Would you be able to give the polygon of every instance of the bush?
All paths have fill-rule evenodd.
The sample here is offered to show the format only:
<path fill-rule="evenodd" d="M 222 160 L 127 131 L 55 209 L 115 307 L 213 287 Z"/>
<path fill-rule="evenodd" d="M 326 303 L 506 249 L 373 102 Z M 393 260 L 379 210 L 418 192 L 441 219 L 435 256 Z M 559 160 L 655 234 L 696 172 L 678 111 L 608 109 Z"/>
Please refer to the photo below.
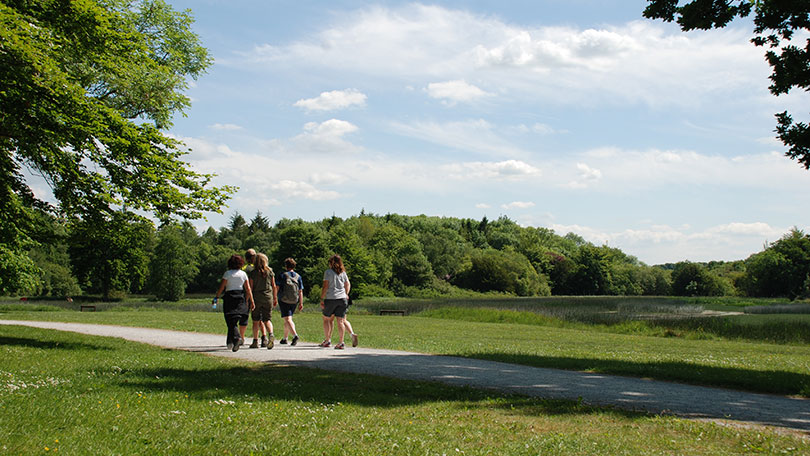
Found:
<path fill-rule="evenodd" d="M 353 297 L 356 295 L 358 299 L 370 297 L 393 297 L 395 296 L 393 292 L 381 286 L 374 284 L 366 284 L 361 287 L 357 289 L 356 294 L 354 288 L 353 288 L 351 293 Z"/>
<path fill-rule="evenodd" d="M 727 293 L 730 285 L 727 285 L 717 277 L 708 271 L 706 267 L 698 263 L 686 262 L 682 262 L 675 265 L 672 275 L 672 288 L 673 294 L 680 296 L 722 296 Z"/>
<path fill-rule="evenodd" d="M 546 280 L 537 273 L 526 257 L 519 253 L 512 251 L 500 251 L 492 249 L 480 251 L 475 251 L 470 254 L 462 269 L 454 280 L 454 284 L 461 287 L 481 292 L 497 291 L 522 296 L 534 296 L 542 293 L 550 294 L 550 288 Z"/>
<path fill-rule="evenodd" d="M 81 294 L 81 290 L 76 280 L 73 276 L 69 268 L 55 263 L 46 263 L 41 265 L 43 273 L 42 281 L 43 285 L 41 296 L 63 297 L 76 296 Z"/>

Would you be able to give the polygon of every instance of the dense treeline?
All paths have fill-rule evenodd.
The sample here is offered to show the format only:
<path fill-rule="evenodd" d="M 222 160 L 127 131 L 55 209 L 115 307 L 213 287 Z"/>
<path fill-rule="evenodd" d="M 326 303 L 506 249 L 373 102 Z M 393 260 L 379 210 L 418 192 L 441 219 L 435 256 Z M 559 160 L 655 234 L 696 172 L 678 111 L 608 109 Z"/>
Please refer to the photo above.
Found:
<path fill-rule="evenodd" d="M 228 226 L 198 233 L 189 222 L 155 227 L 152 222 L 130 213 L 119 212 L 105 220 L 78 220 L 65 224 L 49 217 L 44 221 L 40 243 L 29 251 L 29 257 L 39 270 L 35 278 L 3 292 L 47 296 L 75 296 L 83 293 L 115 298 L 131 293 L 153 294 L 160 300 L 178 300 L 186 293 L 210 293 L 215 289 L 229 256 L 251 248 L 266 253 L 278 273 L 285 257 L 295 257 L 310 297 L 319 296 L 319 286 L 327 258 L 332 252 L 342 254 L 352 279 L 354 296 L 461 297 L 478 293 L 498 293 L 520 296 L 577 295 L 650 295 L 707 296 L 736 295 L 801 298 L 810 296 L 810 236 L 796 229 L 745 261 L 700 263 L 684 262 L 651 267 L 616 248 L 591 244 L 571 232 L 563 237 L 546 228 L 522 227 L 505 216 L 493 221 L 441 217 L 364 214 L 345 219 L 333 217 L 314 222 L 284 219 L 273 225 L 259 212 L 249 221 L 239 214 L 232 215 Z"/>

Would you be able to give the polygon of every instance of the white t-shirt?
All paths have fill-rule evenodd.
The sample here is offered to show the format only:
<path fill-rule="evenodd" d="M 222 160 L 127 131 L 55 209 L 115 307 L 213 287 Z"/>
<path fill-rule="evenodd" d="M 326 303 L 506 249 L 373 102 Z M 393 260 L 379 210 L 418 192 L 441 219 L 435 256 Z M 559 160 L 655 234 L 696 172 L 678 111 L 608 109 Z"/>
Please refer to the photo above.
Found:
<path fill-rule="evenodd" d="M 226 291 L 239 290 L 243 290 L 244 286 L 244 283 L 248 281 L 247 275 L 244 271 L 240 270 L 227 270 L 223 275 L 222 279 L 227 280 Z"/>
<path fill-rule="evenodd" d="M 349 282 L 348 275 L 344 272 L 338 274 L 334 272 L 335 271 L 330 268 L 325 271 L 323 280 L 328 282 L 327 291 L 324 299 L 343 299 L 347 298 L 345 287 L 345 284 Z"/>

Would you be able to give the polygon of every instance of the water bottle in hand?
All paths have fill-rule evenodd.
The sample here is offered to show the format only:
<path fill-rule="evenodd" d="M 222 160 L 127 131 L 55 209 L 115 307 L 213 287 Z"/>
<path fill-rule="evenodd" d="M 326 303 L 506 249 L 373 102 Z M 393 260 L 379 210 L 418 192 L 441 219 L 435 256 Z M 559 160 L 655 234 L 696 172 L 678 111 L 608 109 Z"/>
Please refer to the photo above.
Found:
<path fill-rule="evenodd" d="M 218 299 L 216 296 L 212 301 L 212 310 L 216 310 L 217 309 L 217 305 Z"/>

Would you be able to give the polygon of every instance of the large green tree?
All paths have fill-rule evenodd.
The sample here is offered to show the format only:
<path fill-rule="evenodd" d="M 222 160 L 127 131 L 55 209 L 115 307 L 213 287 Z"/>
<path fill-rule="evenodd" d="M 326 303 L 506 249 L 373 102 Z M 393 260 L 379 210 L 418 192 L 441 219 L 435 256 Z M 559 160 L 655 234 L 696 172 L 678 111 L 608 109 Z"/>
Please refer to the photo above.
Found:
<path fill-rule="evenodd" d="M 810 1 L 804 0 L 693 0 L 684 2 L 677 0 L 650 0 L 644 12 L 645 17 L 669 22 L 675 20 L 684 31 L 699 29 L 703 30 L 724 27 L 737 17 L 746 17 L 754 13 L 754 37 L 750 40 L 757 46 L 768 46 L 765 56 L 772 69 L 770 90 L 773 95 L 785 94 L 796 87 L 810 92 L 810 38 L 803 48 L 792 40 L 797 32 L 810 32 Z M 810 126 L 801 122 L 794 123 L 792 116 L 786 111 L 776 115 L 778 123 L 775 131 L 782 142 L 788 147 L 787 156 L 798 161 L 806 168 L 810 170 Z"/>
<path fill-rule="evenodd" d="M 684 261 L 676 264 L 672 272 L 672 293 L 677 296 L 722 296 L 725 290 L 720 279 L 709 271 L 703 264 Z"/>
<path fill-rule="evenodd" d="M 751 296 L 778 297 L 787 297 L 794 299 L 808 295 L 810 282 L 810 236 L 799 229 L 793 229 L 777 241 L 769 245 L 765 250 L 750 257 L 746 262 L 746 271 L 741 280 L 741 286 L 746 293 Z"/>
<path fill-rule="evenodd" d="M 190 28 L 192 20 L 188 12 L 177 13 L 160 0 L 1 0 L 0 5 L 0 211 L 3 215 L 0 244 L 17 251 L 17 245 L 30 239 L 31 207 L 50 208 L 32 194 L 22 169 L 29 169 L 46 180 L 57 203 L 56 209 L 69 216 L 102 218 L 122 208 L 151 212 L 159 218 L 200 218 L 205 211 L 218 211 L 234 188 L 210 186 L 213 175 L 194 172 L 182 158 L 187 152 L 182 143 L 164 133 L 174 115 L 189 106 L 189 98 L 182 93 L 188 86 L 188 78 L 197 78 L 211 62 L 207 52 Z"/>
<path fill-rule="evenodd" d="M 92 293 L 100 293 L 106 299 L 120 297 L 130 292 L 142 292 L 148 275 L 149 257 L 154 239 L 154 226 L 151 221 L 129 212 L 117 212 L 104 219 L 87 217 L 75 221 L 70 228 L 69 243 L 69 252 L 73 270 L 83 289 Z"/>
<path fill-rule="evenodd" d="M 196 261 L 196 250 L 184 240 L 180 225 L 169 224 L 162 227 L 158 233 L 157 243 L 149 265 L 149 290 L 158 300 L 171 301 L 178 301 L 184 296 L 188 283 L 199 273 Z"/>

